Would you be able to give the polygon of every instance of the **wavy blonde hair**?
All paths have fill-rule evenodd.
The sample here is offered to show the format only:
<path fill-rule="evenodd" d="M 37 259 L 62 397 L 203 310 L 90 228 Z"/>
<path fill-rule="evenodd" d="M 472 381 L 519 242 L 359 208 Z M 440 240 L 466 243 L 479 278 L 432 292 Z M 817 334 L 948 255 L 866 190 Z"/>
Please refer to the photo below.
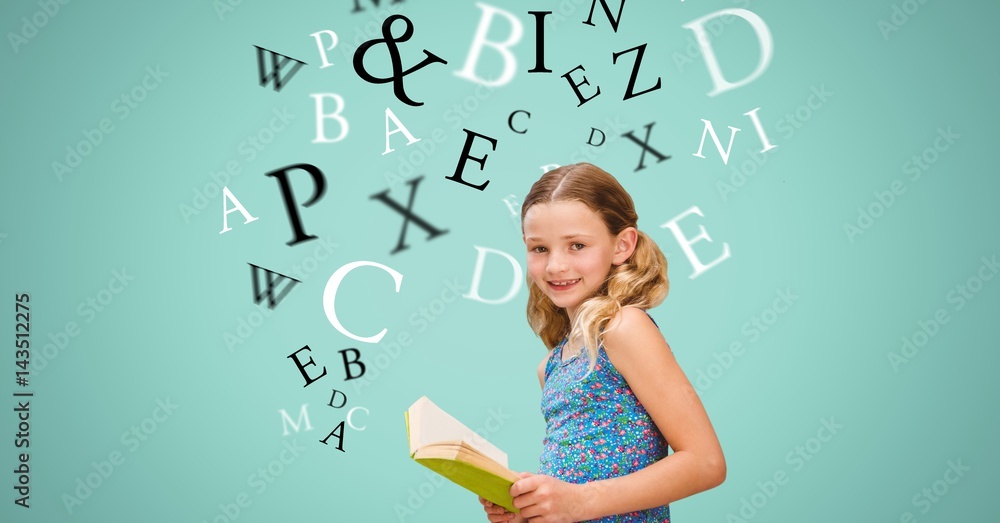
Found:
<path fill-rule="evenodd" d="M 571 326 L 566 309 L 558 308 L 528 275 L 527 280 L 529 291 L 527 314 L 528 323 L 549 350 L 564 338 L 582 339 L 589 359 L 588 373 L 595 367 L 599 348 L 603 342 L 603 331 L 609 322 L 623 307 L 632 306 L 645 310 L 659 305 L 665 298 L 669 289 L 666 258 L 653 240 L 646 234 L 636 229 L 638 233 L 635 251 L 624 263 L 611 267 L 609 274 L 595 295 L 587 299 L 579 306 L 575 323 Z M 521 212 L 522 225 L 528 210 L 535 204 L 578 200 L 599 215 L 611 235 L 615 236 L 628 227 L 636 227 L 638 217 L 631 197 L 613 176 L 600 168 L 588 163 L 578 163 L 557 168 L 546 173 L 533 184 L 522 205 Z"/>

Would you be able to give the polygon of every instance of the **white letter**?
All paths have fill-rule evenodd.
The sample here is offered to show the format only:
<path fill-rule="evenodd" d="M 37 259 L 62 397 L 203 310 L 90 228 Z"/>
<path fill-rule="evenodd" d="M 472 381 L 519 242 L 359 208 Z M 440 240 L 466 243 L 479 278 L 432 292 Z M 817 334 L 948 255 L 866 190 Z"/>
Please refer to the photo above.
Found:
<path fill-rule="evenodd" d="M 315 38 L 323 64 L 320 69 L 334 65 L 333 63 L 329 62 L 326 55 L 326 51 L 331 50 L 338 44 L 338 38 L 336 33 L 330 30 L 322 30 L 311 34 L 311 36 Z M 331 43 L 328 47 L 324 48 L 322 43 L 321 34 L 328 34 L 331 39 Z"/>
<path fill-rule="evenodd" d="M 777 147 L 777 146 L 770 143 L 757 114 L 757 111 L 761 108 L 759 107 L 749 112 L 743 114 L 749 116 L 752 121 L 764 147 L 760 152 L 764 152 Z"/>
<path fill-rule="evenodd" d="M 240 211 L 246 221 L 243 223 L 246 224 L 259 219 L 256 217 L 252 217 L 236 197 L 232 194 L 228 188 L 224 186 L 223 189 L 223 196 L 224 226 L 220 233 L 221 234 L 230 230 L 227 219 L 229 213 L 236 211 Z M 235 205 L 235 207 L 231 209 L 227 209 L 226 200 L 228 197 Z"/>
<path fill-rule="evenodd" d="M 489 248 L 473 245 L 478 252 L 478 255 L 474 274 L 468 294 L 463 295 L 463 297 L 489 304 L 502 304 L 514 298 L 519 291 L 523 278 L 523 271 L 516 259 L 505 252 Z M 509 261 L 514 270 L 514 277 L 510 288 L 506 295 L 499 299 L 492 300 L 483 298 L 478 293 L 479 287 L 482 277 L 482 272 L 485 260 L 486 253 L 493 253 L 501 255 Z"/>
<path fill-rule="evenodd" d="M 702 154 L 706 134 L 710 134 L 725 164 L 727 165 L 735 135 L 740 129 L 728 126 L 731 132 L 728 148 L 724 151 L 712 124 L 710 120 L 701 119 L 705 124 L 698 151 L 692 155 L 697 156 L 695 157 L 705 158 Z"/>
<path fill-rule="evenodd" d="M 353 407 L 348 413 L 346 419 L 347 423 L 352 429 L 360 431 L 365 431 L 366 426 L 359 427 L 355 427 L 352 421 L 352 417 L 353 413 L 357 410 L 363 410 L 366 414 L 370 413 L 368 409 L 363 407 Z"/>
<path fill-rule="evenodd" d="M 516 67 L 516 57 L 510 52 L 509 48 L 520 41 L 523 31 L 522 23 L 510 12 L 477 2 L 483 13 L 463 69 L 454 74 L 458 76 L 486 86 L 498 86 L 506 84 L 513 78 Z M 491 81 L 478 77 L 475 73 L 475 68 L 484 45 L 497 49 L 504 61 L 504 71 L 497 80 Z M 512 30 L 507 40 L 500 42 L 486 40 L 493 14 L 499 14 L 508 19 L 512 26 Z"/>
<path fill-rule="evenodd" d="M 702 273 L 708 270 L 722 261 L 730 257 L 730 251 L 727 243 L 723 243 L 723 254 L 707 265 L 702 265 L 697 258 L 691 246 L 702 239 L 712 242 L 703 226 L 699 225 L 700 234 L 690 239 L 684 237 L 677 223 L 681 219 L 689 214 L 694 213 L 700 216 L 704 216 L 697 206 L 693 206 L 664 224 L 660 228 L 670 228 L 674 234 L 685 254 L 694 267 L 696 271 L 688 278 L 693 279 Z"/>
<path fill-rule="evenodd" d="M 714 89 L 707 94 L 713 96 L 749 83 L 761 75 L 770 63 L 773 53 L 773 43 L 769 29 L 762 19 L 754 13 L 748 10 L 736 8 L 729 8 L 714 12 L 683 25 L 683 27 L 693 30 L 695 34 L 714 84 Z M 723 78 L 718 62 L 710 44 L 708 35 L 703 26 L 707 20 L 727 15 L 734 15 L 744 19 L 751 25 L 755 32 L 761 47 L 761 57 L 755 70 L 747 77 L 737 83 L 730 83 Z"/>
<path fill-rule="evenodd" d="M 284 409 L 280 409 L 279 411 L 282 416 L 283 427 L 284 431 L 283 435 L 285 436 L 289 435 L 288 425 L 291 425 L 295 432 L 299 432 L 299 428 L 304 420 L 307 431 L 312 430 L 307 411 L 307 404 L 303 404 L 301 408 L 298 423 L 293 422 Z"/>
<path fill-rule="evenodd" d="M 340 115 L 344 107 L 344 100 L 339 95 L 332 93 L 310 94 L 316 101 L 316 123 L 317 133 L 315 138 L 311 143 L 334 143 L 343 139 L 347 136 L 349 127 L 347 120 Z M 337 120 L 341 126 L 341 132 L 335 139 L 327 139 L 325 136 L 323 122 L 324 118 L 332 118 Z M 328 97 L 333 99 L 337 104 L 336 112 L 325 114 L 323 112 L 323 97 Z"/>
<path fill-rule="evenodd" d="M 344 277 L 351 271 L 362 266 L 370 266 L 378 268 L 388 273 L 393 277 L 395 284 L 395 292 L 399 292 L 403 275 L 391 268 L 375 262 L 367 261 L 356 261 L 347 264 L 336 270 L 327 282 L 323 296 L 323 305 L 327 318 L 336 329 L 347 337 L 366 343 L 378 343 L 386 333 L 387 329 L 382 329 L 378 334 L 368 337 L 358 336 L 346 330 L 337 317 L 335 310 L 335 302 L 337 290 Z"/>
<path fill-rule="evenodd" d="M 420 139 L 415 138 L 399 120 L 388 106 L 385 111 L 386 121 L 385 119 L 386 135 L 386 148 L 382 155 L 394 152 L 390 145 L 390 135 L 395 133 L 402 132 L 408 141 L 406 145 L 410 145 L 420 141 Z M 390 119 L 395 123 L 396 129 L 392 131 L 389 131 L 389 121 Z"/>

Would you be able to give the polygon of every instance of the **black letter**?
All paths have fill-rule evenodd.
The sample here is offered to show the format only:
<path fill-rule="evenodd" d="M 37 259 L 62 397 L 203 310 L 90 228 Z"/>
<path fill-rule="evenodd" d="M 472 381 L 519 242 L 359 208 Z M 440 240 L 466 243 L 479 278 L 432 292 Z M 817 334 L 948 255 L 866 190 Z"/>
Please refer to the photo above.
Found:
<path fill-rule="evenodd" d="M 273 310 L 291 289 L 294 285 L 300 281 L 285 275 L 248 263 L 252 267 L 251 272 L 254 301 L 255 304 L 259 304 L 263 299 L 266 293 L 268 300 L 268 307 Z M 258 269 L 263 269 L 267 273 L 266 278 L 266 290 L 261 293 L 258 273 Z M 275 298 L 274 291 L 284 278 L 292 281 Z M 274 274 L 280 276 L 280 278 L 274 278 Z"/>
<path fill-rule="evenodd" d="M 509 115 L 508 122 L 509 128 L 514 132 L 520 134 L 525 134 L 527 129 L 519 131 L 513 128 L 513 119 L 514 115 L 518 113 L 522 113 L 526 114 L 529 119 L 531 115 L 529 112 L 522 110 L 516 110 Z"/>
<path fill-rule="evenodd" d="M 411 212 L 414 201 L 416 189 L 423 176 L 406 182 L 411 185 L 411 190 L 407 207 L 404 209 L 396 202 L 388 197 L 389 190 L 371 196 L 370 199 L 378 199 L 400 213 L 404 214 L 405 218 L 402 228 L 397 246 L 390 254 L 394 254 L 409 247 L 405 243 L 405 237 L 408 223 L 411 219 L 429 233 L 428 240 L 432 239 L 449 231 L 436 229 L 426 221 Z"/>
<path fill-rule="evenodd" d="M 332 436 L 336 435 L 338 439 L 338 444 L 337 449 L 344 452 L 343 447 L 343 440 L 344 420 L 335 427 L 335 428 L 328 436 L 320 441 L 321 443 L 326 444 L 328 439 Z"/>
<path fill-rule="evenodd" d="M 656 85 L 644 91 L 637 93 L 633 93 L 634 86 L 641 63 L 646 43 L 640 45 L 618 53 L 613 53 L 613 64 L 616 64 L 617 58 L 626 53 L 633 51 L 637 51 L 637 56 L 632 69 L 626 93 L 623 99 L 624 100 L 656 90 L 661 87 L 661 80 L 658 76 Z"/>
<path fill-rule="evenodd" d="M 655 149 L 648 145 L 651 129 L 655 122 L 646 125 L 646 135 L 644 141 L 640 141 L 633 135 L 633 131 L 626 132 L 623 136 L 630 139 L 643 148 L 641 156 L 640 155 L 639 165 L 635 171 L 637 172 L 644 168 L 644 157 L 647 151 L 653 154 L 657 157 L 657 163 L 661 162 L 666 159 L 670 159 L 671 156 L 661 154 Z"/>
<path fill-rule="evenodd" d="M 613 16 L 606 0 L 599 0 L 603 8 L 615 33 L 617 32 L 618 27 L 624 6 L 625 0 L 622 0 L 620 4 L 617 18 L 613 17 Z M 597 0 L 592 0 L 591 8 L 587 19 L 583 24 L 594 26 L 591 20 Z"/>
<path fill-rule="evenodd" d="M 351 12 L 352 14 L 357 13 L 362 11 L 359 0 L 354 1 L 355 8 Z M 380 5 L 380 0 L 371 0 L 377 9 Z M 390 4 L 394 4 L 402 2 L 404 0 L 393 0 Z"/>
<path fill-rule="evenodd" d="M 318 201 L 323 195 L 325 191 L 325 178 L 322 172 L 314 166 L 309 164 L 296 164 L 267 173 L 266 176 L 277 177 L 280 186 L 289 218 L 295 235 L 292 240 L 286 243 L 290 246 L 300 242 L 318 238 L 314 235 L 308 235 L 304 233 L 298 212 L 295 207 L 294 199 L 288 177 L 288 171 L 292 169 L 301 169 L 306 171 L 312 176 L 315 186 L 314 194 L 308 202 L 304 203 L 302 207 L 309 207 Z"/>
<path fill-rule="evenodd" d="M 578 66 L 561 76 L 568 81 L 580 101 L 578 107 L 582 106 L 585 103 L 600 94 L 600 88 L 598 86 L 595 94 L 588 98 L 584 98 L 578 87 L 581 85 L 590 85 L 585 76 L 580 83 L 574 83 L 570 77 L 571 73 L 577 70 L 585 71 L 582 65 L 578 65 Z"/>
<path fill-rule="evenodd" d="M 339 351 L 338 351 L 342 356 L 344 364 L 346 377 L 345 381 L 358 378 L 364 375 L 366 368 L 363 362 L 360 361 L 360 352 L 354 348 L 349 348 Z M 350 371 L 350 365 L 356 365 L 360 366 L 360 372 L 357 376 L 353 376 Z M 352 351 L 354 359 L 353 361 L 348 361 L 347 351 Z M 345 396 L 345 403 L 346 401 L 346 394 Z"/>
<path fill-rule="evenodd" d="M 455 181 L 476 189 L 483 191 L 488 184 L 489 180 L 480 185 L 474 185 L 462 179 L 462 174 L 464 170 L 465 160 L 470 159 L 475 161 L 480 164 L 480 170 L 484 170 L 485 162 L 488 158 L 488 154 L 484 154 L 481 158 L 469 156 L 472 143 L 476 137 L 482 138 L 488 140 L 492 146 L 492 150 L 496 151 L 497 140 L 487 136 L 479 134 L 463 128 L 467 136 L 455 173 L 449 177 L 444 178 Z"/>
<path fill-rule="evenodd" d="M 257 59 L 261 86 L 266 86 L 269 80 L 273 80 L 274 84 L 274 90 L 277 92 L 281 90 L 283 86 L 283 82 L 288 82 L 305 63 L 298 60 L 254 45 L 257 49 Z M 289 60 L 297 62 L 288 73 L 282 78 L 279 72 Z M 271 53 L 271 60 L 272 64 L 270 73 L 266 73 L 264 51 Z M 284 60 L 279 60 L 280 56 Z"/>
<path fill-rule="evenodd" d="M 552 14 L 552 11 L 530 11 L 528 13 L 535 17 L 536 33 L 536 63 L 533 69 L 528 70 L 528 73 L 551 73 L 552 71 L 546 68 L 544 64 L 544 17 L 548 14 Z"/>
<path fill-rule="evenodd" d="M 308 345 L 307 345 L 287 356 L 287 358 L 291 358 L 306 381 L 305 387 L 326 375 L 326 370 L 324 365 L 322 374 L 315 378 L 310 378 L 305 370 L 305 366 L 316 365 L 311 356 L 307 363 L 302 364 L 298 358 L 297 353 L 303 350 L 312 352 Z"/>
<path fill-rule="evenodd" d="M 587 144 L 597 147 L 601 146 L 605 142 L 606 136 L 604 132 L 599 129 L 593 128 L 588 138 Z M 595 131 L 602 135 L 601 142 L 597 144 L 593 144 L 592 141 Z"/>

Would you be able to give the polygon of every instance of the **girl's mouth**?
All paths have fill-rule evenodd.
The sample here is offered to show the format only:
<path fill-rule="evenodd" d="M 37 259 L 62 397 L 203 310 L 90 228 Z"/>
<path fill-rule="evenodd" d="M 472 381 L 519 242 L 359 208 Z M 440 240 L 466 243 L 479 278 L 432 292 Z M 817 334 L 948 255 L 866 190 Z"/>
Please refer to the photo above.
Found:
<path fill-rule="evenodd" d="M 573 288 L 581 279 L 575 279 L 573 280 L 568 280 L 548 281 L 549 288 L 555 291 L 565 291 Z"/>

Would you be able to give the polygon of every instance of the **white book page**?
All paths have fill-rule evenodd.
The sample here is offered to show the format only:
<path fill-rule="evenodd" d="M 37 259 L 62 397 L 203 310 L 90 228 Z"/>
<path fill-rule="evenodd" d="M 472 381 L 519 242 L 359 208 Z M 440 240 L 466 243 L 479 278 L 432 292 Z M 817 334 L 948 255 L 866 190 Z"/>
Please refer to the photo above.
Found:
<path fill-rule="evenodd" d="M 475 432 L 444 411 L 424 396 L 415 402 L 408 410 L 410 429 L 410 450 L 411 456 L 418 448 L 443 441 L 463 441 L 470 445 L 480 452 L 503 466 L 508 467 L 506 454 Z"/>

